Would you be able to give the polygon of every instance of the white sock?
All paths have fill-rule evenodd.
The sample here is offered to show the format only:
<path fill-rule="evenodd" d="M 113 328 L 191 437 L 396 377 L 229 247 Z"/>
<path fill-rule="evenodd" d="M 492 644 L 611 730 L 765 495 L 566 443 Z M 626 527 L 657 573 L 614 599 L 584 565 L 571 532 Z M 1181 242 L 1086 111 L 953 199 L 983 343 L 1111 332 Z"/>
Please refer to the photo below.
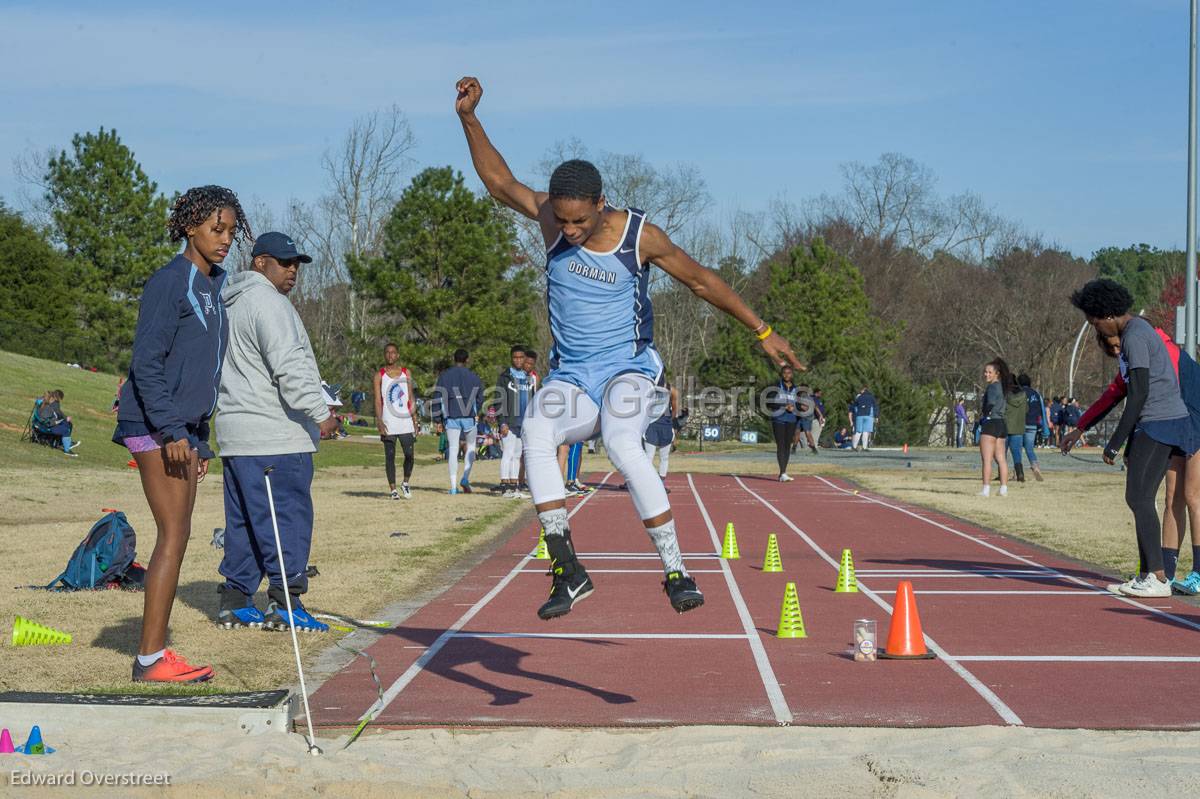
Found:
<path fill-rule="evenodd" d="M 669 573 L 676 571 L 686 574 L 678 544 L 674 521 L 670 520 L 664 524 L 653 528 L 647 528 L 647 533 L 656 547 L 663 563 L 665 572 Z"/>
<path fill-rule="evenodd" d="M 554 536 L 564 536 L 567 528 L 567 510 L 564 508 L 559 508 L 541 512 L 537 515 L 547 537 Z"/>
<path fill-rule="evenodd" d="M 990 485 L 984 485 L 979 495 L 986 496 L 990 496 Z"/>
<path fill-rule="evenodd" d="M 139 664 L 144 667 L 148 667 L 165 655 L 165 649 L 148 655 L 137 655 L 137 659 Z"/>
<path fill-rule="evenodd" d="M 862 438 L 862 433 L 854 433 L 852 441 L 852 448 L 858 448 L 861 442 Z"/>

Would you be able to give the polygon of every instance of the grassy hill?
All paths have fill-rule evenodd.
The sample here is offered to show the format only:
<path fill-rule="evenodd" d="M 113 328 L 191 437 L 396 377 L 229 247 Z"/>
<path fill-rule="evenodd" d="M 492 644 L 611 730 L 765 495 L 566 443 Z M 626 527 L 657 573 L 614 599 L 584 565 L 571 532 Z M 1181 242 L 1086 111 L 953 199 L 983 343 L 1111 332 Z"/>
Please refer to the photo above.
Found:
<path fill-rule="evenodd" d="M 118 375 L 75 369 L 63 364 L 0 351 L 0 373 L 5 377 L 0 383 L 0 464 L 23 467 L 53 467 L 57 469 L 126 469 L 130 457 L 126 450 L 110 441 L 117 421 L 110 409 L 117 390 Z M 29 417 L 35 400 L 50 388 L 64 391 L 63 412 L 75 422 L 74 438 L 83 442 L 78 451 L 80 458 L 68 458 L 60 451 L 19 441 Z M 382 447 L 366 445 L 359 436 L 374 434 L 373 419 L 368 419 L 373 426 L 366 428 L 350 427 L 351 439 L 322 443 L 315 462 L 317 467 L 382 465 Z M 416 443 L 419 462 L 431 460 L 436 453 L 437 437 L 421 435 Z M 219 461 L 211 467 L 219 471 Z"/>

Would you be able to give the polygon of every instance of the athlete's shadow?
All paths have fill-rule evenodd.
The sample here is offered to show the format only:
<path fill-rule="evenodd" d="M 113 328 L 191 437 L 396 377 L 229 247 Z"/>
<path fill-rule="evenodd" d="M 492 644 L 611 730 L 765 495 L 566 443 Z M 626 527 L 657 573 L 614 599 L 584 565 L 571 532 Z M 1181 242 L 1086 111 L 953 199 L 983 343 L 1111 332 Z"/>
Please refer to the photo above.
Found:
<path fill-rule="evenodd" d="M 477 637 L 465 637 L 452 639 L 425 664 L 424 670 L 454 682 L 492 695 L 491 706 L 514 705 L 525 699 L 532 698 L 533 694 L 490 683 L 468 670 L 472 664 L 477 664 L 487 671 L 588 693 L 609 704 L 625 704 L 635 702 L 635 697 L 594 687 L 572 679 L 554 674 L 526 669 L 521 664 L 521 660 L 532 653 L 499 642 L 521 640 L 513 638 L 500 639 Z M 416 628 L 401 626 L 389 631 L 388 635 L 396 635 L 414 643 L 429 646 L 446 631 L 439 629 Z M 617 642 L 578 638 L 553 639 L 560 643 L 582 644 L 597 646 L 620 646 Z M 479 631 L 478 636 L 491 634 Z"/>

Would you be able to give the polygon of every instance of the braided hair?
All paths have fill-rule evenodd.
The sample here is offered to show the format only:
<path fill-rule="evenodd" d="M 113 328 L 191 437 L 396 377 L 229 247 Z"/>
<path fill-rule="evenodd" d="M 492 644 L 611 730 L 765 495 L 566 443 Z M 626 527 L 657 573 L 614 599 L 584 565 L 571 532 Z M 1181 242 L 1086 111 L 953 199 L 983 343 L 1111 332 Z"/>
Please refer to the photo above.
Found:
<path fill-rule="evenodd" d="M 254 239 L 247 219 L 235 193 L 231 190 L 217 185 L 207 185 L 189 189 L 177 198 L 173 204 L 167 226 L 172 241 L 177 242 L 186 238 L 188 229 L 198 227 L 214 212 L 221 208 L 231 208 L 235 214 L 235 229 L 238 236 L 248 243 Z"/>
<path fill-rule="evenodd" d="M 590 162 L 579 159 L 573 159 L 564 162 L 554 169 L 550 179 L 548 195 L 552 199 L 558 198 L 567 199 L 582 199 L 595 203 L 600 200 L 603 190 L 602 178 L 598 169 Z"/>

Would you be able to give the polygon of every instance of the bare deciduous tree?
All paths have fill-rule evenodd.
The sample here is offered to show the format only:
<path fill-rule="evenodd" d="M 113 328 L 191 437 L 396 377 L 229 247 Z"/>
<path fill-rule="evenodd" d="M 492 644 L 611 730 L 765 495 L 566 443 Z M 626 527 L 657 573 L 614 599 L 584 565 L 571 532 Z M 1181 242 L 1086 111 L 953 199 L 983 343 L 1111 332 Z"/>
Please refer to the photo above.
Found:
<path fill-rule="evenodd" d="M 851 220 L 869 237 L 881 240 L 893 240 L 904 246 L 921 251 L 936 238 L 944 223 L 939 211 L 934 190 L 936 179 L 929 168 L 900 153 L 884 153 L 877 163 L 870 165 L 854 162 L 842 163 L 843 195 L 836 200 L 833 209 L 840 215 Z"/>
<path fill-rule="evenodd" d="M 409 154 L 417 143 L 406 117 L 398 105 L 357 118 L 336 148 L 325 151 L 321 165 L 326 174 L 328 192 L 313 203 L 293 202 L 289 209 L 290 220 L 295 226 L 295 234 L 315 260 L 298 286 L 301 310 L 319 352 L 349 356 L 354 348 L 368 341 L 371 326 L 372 300 L 354 291 L 346 265 L 350 259 L 376 256 L 385 223 L 400 194 L 402 176 L 412 162 Z"/>
<path fill-rule="evenodd" d="M 54 147 L 49 147 L 43 150 L 37 150 L 30 148 L 13 158 L 12 169 L 18 185 L 17 200 L 24 216 L 31 224 L 47 230 L 52 227 L 51 204 L 47 197 L 48 186 L 46 180 L 50 161 L 59 154 Z"/>

